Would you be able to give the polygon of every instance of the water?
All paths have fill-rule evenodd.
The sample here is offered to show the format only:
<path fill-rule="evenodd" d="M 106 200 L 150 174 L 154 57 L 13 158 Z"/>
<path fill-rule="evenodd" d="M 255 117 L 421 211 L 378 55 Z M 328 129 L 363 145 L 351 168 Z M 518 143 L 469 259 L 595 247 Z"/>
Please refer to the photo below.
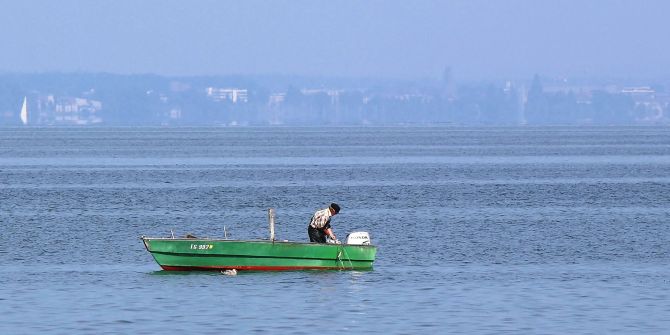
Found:
<path fill-rule="evenodd" d="M 157 333 L 221 334 L 225 331 L 294 334 L 315 333 L 529 333 L 538 334 L 665 333 L 670 326 L 670 229 L 670 129 L 663 127 L 458 128 L 450 127 L 330 128 L 150 128 L 0 129 L 0 334 Z M 224 227 L 233 238 L 251 239 L 268 237 L 266 208 L 276 207 L 278 239 L 306 240 L 306 223 L 314 211 L 334 201 L 344 208 L 332 223 L 340 239 L 353 230 L 368 230 L 379 249 L 373 272 L 325 272 L 241 273 L 235 277 L 211 273 L 167 273 L 160 270 L 137 237 L 192 233 L 199 236 L 222 237 Z"/>

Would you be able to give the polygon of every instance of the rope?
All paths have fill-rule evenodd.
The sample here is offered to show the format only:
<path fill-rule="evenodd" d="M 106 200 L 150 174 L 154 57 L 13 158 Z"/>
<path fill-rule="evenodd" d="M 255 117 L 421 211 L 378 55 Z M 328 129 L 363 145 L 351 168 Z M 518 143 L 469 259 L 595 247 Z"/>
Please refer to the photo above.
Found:
<path fill-rule="evenodd" d="M 346 256 L 349 263 L 350 269 L 353 270 L 353 263 L 352 263 L 350 258 L 343 245 L 341 245 L 338 247 L 342 250 L 338 251 L 337 259 L 342 263 L 342 265 L 341 269 L 345 269 L 344 263 L 340 257 L 340 256 L 342 253 L 343 252 Z"/>

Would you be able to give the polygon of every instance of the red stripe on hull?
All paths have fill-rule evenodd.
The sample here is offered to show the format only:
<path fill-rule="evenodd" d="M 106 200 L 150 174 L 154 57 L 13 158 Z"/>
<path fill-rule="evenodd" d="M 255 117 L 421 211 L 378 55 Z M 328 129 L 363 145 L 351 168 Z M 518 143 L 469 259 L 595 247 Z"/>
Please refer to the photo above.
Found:
<path fill-rule="evenodd" d="M 237 270 L 260 271 L 281 271 L 304 270 L 329 270 L 352 269 L 345 267 L 302 267 L 280 266 L 250 266 L 228 267 L 218 267 L 214 266 L 210 267 L 201 267 L 179 266 L 161 266 L 163 270 L 170 271 L 212 271 L 229 270 L 233 269 Z"/>

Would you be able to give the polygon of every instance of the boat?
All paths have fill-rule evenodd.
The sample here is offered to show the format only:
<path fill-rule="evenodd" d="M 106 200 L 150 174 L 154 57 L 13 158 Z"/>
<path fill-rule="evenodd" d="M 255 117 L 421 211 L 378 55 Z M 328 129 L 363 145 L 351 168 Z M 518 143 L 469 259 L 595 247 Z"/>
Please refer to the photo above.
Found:
<path fill-rule="evenodd" d="M 162 269 L 168 271 L 204 271 L 208 270 L 221 271 L 233 270 L 268 271 L 312 270 L 371 270 L 376 255 L 377 247 L 370 244 L 370 237 L 368 232 L 356 232 L 350 233 L 343 244 L 279 241 L 274 238 L 274 212 L 271 208 L 269 212 L 270 224 L 270 239 L 264 240 L 239 240 L 200 238 L 189 236 L 181 238 L 172 237 L 141 237 L 145 247 Z"/>
<path fill-rule="evenodd" d="M 24 98 L 22 106 L 20 113 L 20 118 L 23 124 L 26 125 L 28 122 L 28 118 L 27 101 L 27 97 L 24 97 Z"/>

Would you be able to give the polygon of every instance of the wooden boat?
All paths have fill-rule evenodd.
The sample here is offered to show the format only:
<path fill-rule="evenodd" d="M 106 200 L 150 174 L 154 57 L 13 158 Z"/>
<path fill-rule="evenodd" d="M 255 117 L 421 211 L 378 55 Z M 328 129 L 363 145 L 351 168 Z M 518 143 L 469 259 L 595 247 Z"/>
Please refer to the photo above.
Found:
<path fill-rule="evenodd" d="M 369 235 L 365 232 L 358 232 L 350 234 L 344 244 L 328 244 L 281 241 L 274 240 L 274 213 L 270 210 L 270 224 L 271 238 L 267 240 L 238 240 L 199 238 L 161 238 L 141 237 L 146 248 L 152 255 L 162 269 L 170 271 L 207 270 L 243 270 L 266 271 L 304 270 L 367 270 L 372 269 L 377 247 L 369 244 Z"/>

